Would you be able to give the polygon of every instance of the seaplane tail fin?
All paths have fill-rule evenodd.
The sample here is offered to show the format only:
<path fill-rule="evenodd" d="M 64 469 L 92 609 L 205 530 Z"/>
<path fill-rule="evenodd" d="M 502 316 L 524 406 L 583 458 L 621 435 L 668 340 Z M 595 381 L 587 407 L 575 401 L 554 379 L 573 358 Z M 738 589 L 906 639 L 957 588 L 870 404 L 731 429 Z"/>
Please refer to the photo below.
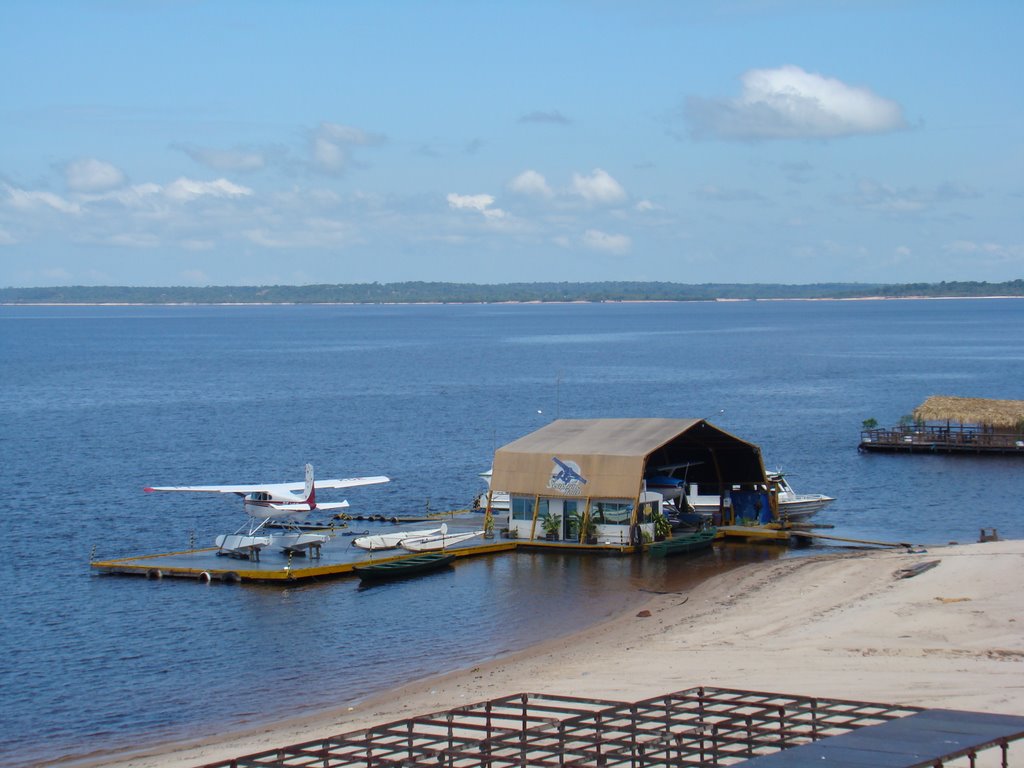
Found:
<path fill-rule="evenodd" d="M 312 508 L 316 507 L 315 496 L 314 469 L 312 463 L 307 463 L 305 466 L 305 499 L 307 504 Z"/>

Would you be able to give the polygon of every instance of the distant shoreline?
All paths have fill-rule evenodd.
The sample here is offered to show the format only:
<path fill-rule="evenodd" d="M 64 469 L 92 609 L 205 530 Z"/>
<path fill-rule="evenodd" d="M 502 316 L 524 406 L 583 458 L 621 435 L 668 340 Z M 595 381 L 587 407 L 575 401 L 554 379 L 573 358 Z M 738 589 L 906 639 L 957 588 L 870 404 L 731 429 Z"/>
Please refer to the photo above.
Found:
<path fill-rule="evenodd" d="M 415 281 L 382 283 L 282 285 L 133 286 L 122 285 L 15 287 L 0 288 L 0 305 L 58 306 L 231 305 L 335 305 L 379 304 L 383 305 L 581 303 L 652 303 L 835 300 L 873 300 L 947 298 L 1003 298 L 1024 297 L 1024 278 L 1002 282 L 948 281 L 933 283 L 877 283 L 831 282 L 799 284 L 767 283 L 708 283 L 694 284 L 650 281 L 530 282 L 489 284 Z"/>
<path fill-rule="evenodd" d="M 0 302 L 1 307 L 236 307 L 305 306 L 477 306 L 532 305 L 607 304 L 677 304 L 722 303 L 811 302 L 908 301 L 997 300 L 1024 299 L 1021 295 L 1002 295 L 966 296 L 951 295 L 947 296 L 868 296 L 846 297 L 775 297 L 753 298 L 665 299 L 626 299 L 570 300 L 437 301 L 352 301 L 318 302 L 279 301 L 267 302 L 210 302 L 190 301 L 156 302 Z"/>

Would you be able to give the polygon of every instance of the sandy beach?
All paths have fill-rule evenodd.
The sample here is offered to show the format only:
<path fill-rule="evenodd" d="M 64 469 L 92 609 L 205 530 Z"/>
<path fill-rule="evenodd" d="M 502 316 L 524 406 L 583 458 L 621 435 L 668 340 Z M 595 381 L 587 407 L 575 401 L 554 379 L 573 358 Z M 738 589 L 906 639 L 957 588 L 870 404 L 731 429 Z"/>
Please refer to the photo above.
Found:
<path fill-rule="evenodd" d="M 628 613 L 591 629 L 470 669 L 413 684 L 352 706 L 198 743 L 155 746 L 134 755 L 90 763 L 121 768 L 183 768 L 349 731 L 379 723 L 518 692 L 551 693 L 620 700 L 636 700 L 700 685 L 1024 715 L 1024 540 L 941 547 L 918 552 L 873 550 L 788 559 L 742 567 L 684 593 L 648 594 Z M 939 564 L 911 578 L 900 578 L 897 572 L 931 560 Z"/>

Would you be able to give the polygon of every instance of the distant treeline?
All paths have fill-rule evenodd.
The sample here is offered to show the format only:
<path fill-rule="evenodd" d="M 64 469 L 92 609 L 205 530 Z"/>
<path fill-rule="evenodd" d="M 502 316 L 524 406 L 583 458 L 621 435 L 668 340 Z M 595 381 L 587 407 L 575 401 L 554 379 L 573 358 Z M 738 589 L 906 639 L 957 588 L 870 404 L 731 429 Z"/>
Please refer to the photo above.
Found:
<path fill-rule="evenodd" d="M 76 286 L 33 288 L 0 288 L 0 304 L 161 304 L 184 303 L 207 304 L 262 303 L 464 303 L 651 301 L 699 301 L 719 299 L 833 299 L 871 297 L 933 297 L 1024 296 L 1024 279 L 998 283 L 965 281 L 903 284 L 825 283 L 795 285 L 716 283 L 692 284 L 661 282 L 518 283 L 484 284 L 425 282 L 258 286 L 156 287 L 106 286 Z"/>

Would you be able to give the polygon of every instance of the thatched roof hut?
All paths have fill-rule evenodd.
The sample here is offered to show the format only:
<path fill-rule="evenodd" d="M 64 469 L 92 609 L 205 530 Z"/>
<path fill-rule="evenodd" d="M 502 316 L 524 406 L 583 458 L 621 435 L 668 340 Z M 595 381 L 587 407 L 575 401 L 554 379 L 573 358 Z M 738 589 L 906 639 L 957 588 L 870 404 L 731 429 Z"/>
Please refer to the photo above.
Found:
<path fill-rule="evenodd" d="M 914 410 L 913 415 L 918 421 L 944 421 L 979 425 L 999 429 L 1015 429 L 1024 424 L 1024 400 L 1001 400 L 944 396 L 932 396 Z"/>

